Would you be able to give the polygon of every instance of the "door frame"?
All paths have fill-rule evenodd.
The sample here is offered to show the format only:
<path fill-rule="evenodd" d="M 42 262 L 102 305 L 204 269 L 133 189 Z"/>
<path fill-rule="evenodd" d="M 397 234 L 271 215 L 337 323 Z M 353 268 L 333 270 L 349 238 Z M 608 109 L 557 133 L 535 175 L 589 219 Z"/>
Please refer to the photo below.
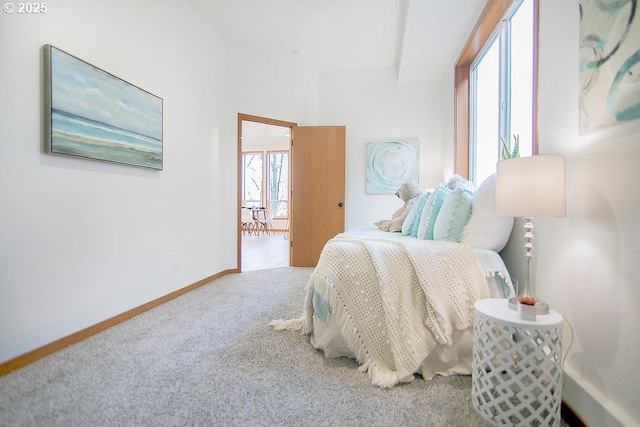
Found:
<path fill-rule="evenodd" d="M 246 121 L 278 126 L 283 127 L 288 127 L 293 135 L 293 128 L 297 126 L 297 123 L 247 114 L 242 113 L 238 113 L 237 120 L 237 270 L 242 273 L 242 225 L 241 214 L 243 194 L 242 181 L 242 136 L 243 122 Z M 291 171 L 291 160 L 289 155 L 289 171 Z M 289 222 L 291 218 L 291 212 L 289 212 Z M 291 141 L 289 144 L 289 150 L 291 150 Z M 289 173 L 289 180 L 291 180 L 291 173 Z M 291 188 L 291 182 L 289 182 L 289 188 Z"/>

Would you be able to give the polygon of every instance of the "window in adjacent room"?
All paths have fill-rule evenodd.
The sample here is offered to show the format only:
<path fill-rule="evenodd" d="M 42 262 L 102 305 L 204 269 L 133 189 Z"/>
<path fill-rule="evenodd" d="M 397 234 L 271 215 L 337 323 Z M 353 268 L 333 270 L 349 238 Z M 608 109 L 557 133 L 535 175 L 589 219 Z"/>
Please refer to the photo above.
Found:
<path fill-rule="evenodd" d="M 288 167 L 289 161 L 288 156 L 288 152 L 283 151 L 281 152 L 268 152 L 268 169 L 269 195 L 268 193 L 269 207 L 273 214 L 273 218 L 286 218 L 288 215 L 288 196 L 289 192 L 288 187 L 289 178 L 288 173 Z"/>
<path fill-rule="evenodd" d="M 248 207 L 257 207 L 264 206 L 262 194 L 263 194 L 263 152 L 246 152 L 242 154 L 243 160 L 243 187 L 244 191 L 243 202 L 243 206 Z"/>
<path fill-rule="evenodd" d="M 243 152 L 243 184 L 244 194 L 243 207 L 267 207 L 271 211 L 273 218 L 286 218 L 288 214 L 289 155 L 287 151 L 263 151 L 259 152 Z"/>

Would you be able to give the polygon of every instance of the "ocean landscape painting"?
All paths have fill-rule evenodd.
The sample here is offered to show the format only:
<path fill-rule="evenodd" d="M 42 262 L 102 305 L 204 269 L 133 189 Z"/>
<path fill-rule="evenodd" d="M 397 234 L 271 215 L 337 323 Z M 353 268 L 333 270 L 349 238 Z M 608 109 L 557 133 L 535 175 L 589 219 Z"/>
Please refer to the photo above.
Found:
<path fill-rule="evenodd" d="M 163 166 L 163 103 L 162 99 L 50 45 L 45 45 L 46 104 L 45 143 L 50 153 L 68 155 L 141 167 L 162 170 Z"/>

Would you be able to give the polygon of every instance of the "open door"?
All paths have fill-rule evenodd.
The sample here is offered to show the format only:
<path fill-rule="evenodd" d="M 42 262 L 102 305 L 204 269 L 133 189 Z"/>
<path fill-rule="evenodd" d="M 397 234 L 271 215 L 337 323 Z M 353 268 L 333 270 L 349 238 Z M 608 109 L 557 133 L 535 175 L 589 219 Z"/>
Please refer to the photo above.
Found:
<path fill-rule="evenodd" d="M 242 271 L 242 236 L 243 232 L 242 227 L 242 204 L 244 198 L 243 177 L 243 171 L 244 167 L 243 160 L 243 127 L 245 122 L 251 122 L 274 127 L 287 128 L 289 134 L 292 134 L 292 130 L 296 123 L 246 114 L 238 113 L 237 130 L 237 166 L 238 170 L 237 185 L 238 196 L 237 209 L 237 272 Z"/>
<path fill-rule="evenodd" d="M 290 232 L 290 266 L 315 266 L 326 242 L 337 234 L 343 232 L 345 224 L 344 209 L 345 187 L 345 148 L 346 128 L 342 126 L 322 126 L 318 127 L 294 126 L 291 147 L 291 203 Z"/>

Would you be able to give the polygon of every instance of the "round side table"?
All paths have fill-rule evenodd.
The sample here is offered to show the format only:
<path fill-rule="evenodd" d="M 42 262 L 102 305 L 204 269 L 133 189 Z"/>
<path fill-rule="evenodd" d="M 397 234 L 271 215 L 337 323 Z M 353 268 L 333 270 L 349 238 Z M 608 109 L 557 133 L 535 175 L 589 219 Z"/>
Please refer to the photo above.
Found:
<path fill-rule="evenodd" d="M 552 310 L 547 314 L 537 316 L 536 320 L 522 320 L 518 311 L 508 308 L 508 299 L 481 299 L 475 303 L 472 372 L 472 402 L 475 410 L 485 419 L 497 425 L 522 426 L 558 426 L 560 421 L 561 398 L 562 358 L 561 346 L 562 340 L 562 315 Z"/>

